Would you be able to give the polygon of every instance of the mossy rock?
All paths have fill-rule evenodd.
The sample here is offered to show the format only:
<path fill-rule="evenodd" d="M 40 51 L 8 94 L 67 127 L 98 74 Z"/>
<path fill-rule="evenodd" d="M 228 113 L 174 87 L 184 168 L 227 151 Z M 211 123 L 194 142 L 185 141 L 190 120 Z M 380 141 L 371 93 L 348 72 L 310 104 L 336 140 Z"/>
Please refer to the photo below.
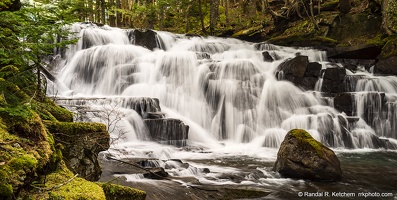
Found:
<path fill-rule="evenodd" d="M 49 99 L 46 98 L 43 102 L 36 102 L 33 107 L 40 115 L 40 117 L 44 120 L 57 121 L 55 120 L 62 122 L 73 122 L 73 117 L 74 117 L 72 113 L 66 109 L 59 106 Z"/>
<path fill-rule="evenodd" d="M 144 200 L 146 197 L 146 193 L 143 191 L 125 186 L 118 185 L 109 183 L 98 183 L 103 189 L 105 193 L 106 199 L 107 200 Z"/>
<path fill-rule="evenodd" d="M 285 177 L 301 179 L 306 179 L 316 181 L 341 181 L 342 173 L 339 160 L 336 156 L 333 151 L 316 140 L 306 131 L 301 129 L 293 129 L 287 133 L 277 155 L 277 159 L 273 169 Z"/>
<path fill-rule="evenodd" d="M 394 56 L 397 56 L 397 35 L 393 35 L 389 36 L 383 40 L 385 43 L 382 49 L 381 53 L 378 57 L 378 59 L 383 59 Z"/>

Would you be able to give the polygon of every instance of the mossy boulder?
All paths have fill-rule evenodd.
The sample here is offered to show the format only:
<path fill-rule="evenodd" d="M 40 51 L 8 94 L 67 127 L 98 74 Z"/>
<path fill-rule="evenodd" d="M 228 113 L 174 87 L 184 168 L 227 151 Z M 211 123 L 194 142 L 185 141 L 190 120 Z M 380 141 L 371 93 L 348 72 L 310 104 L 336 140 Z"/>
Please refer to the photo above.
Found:
<path fill-rule="evenodd" d="M 104 192 L 106 197 L 106 200 L 144 200 L 146 197 L 146 193 L 143 191 L 125 186 L 118 185 L 109 183 L 98 183 L 103 189 Z"/>
<path fill-rule="evenodd" d="M 46 126 L 53 135 L 56 142 L 60 143 L 63 147 L 62 152 L 63 157 L 67 160 L 66 164 L 69 169 L 77 173 L 82 177 L 88 180 L 93 181 L 98 180 L 102 172 L 97 158 L 99 152 L 107 150 L 109 148 L 110 140 L 110 136 L 105 125 L 100 123 L 78 122 L 61 122 L 47 121 Z"/>
<path fill-rule="evenodd" d="M 287 133 L 281 145 L 277 155 L 277 159 L 273 169 L 278 172 L 284 177 L 300 179 L 305 179 L 315 181 L 339 181 L 342 177 L 342 173 L 339 160 L 333 151 L 314 139 L 307 131 L 300 129 L 293 129 Z"/>

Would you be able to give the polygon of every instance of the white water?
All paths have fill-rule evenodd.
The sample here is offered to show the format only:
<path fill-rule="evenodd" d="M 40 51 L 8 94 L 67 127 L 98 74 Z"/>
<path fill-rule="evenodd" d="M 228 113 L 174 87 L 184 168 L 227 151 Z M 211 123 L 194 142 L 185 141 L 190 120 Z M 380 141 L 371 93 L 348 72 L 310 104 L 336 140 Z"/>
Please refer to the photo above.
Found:
<path fill-rule="evenodd" d="M 325 52 L 308 49 L 298 49 L 261 44 L 258 51 L 254 44 L 233 39 L 191 37 L 190 38 L 165 32 L 157 32 L 163 48 L 152 51 L 142 47 L 131 44 L 124 30 L 109 27 L 99 28 L 92 25 L 75 24 L 73 28 L 81 38 L 78 44 L 69 48 L 63 62 L 56 68 L 58 72 L 58 87 L 49 94 L 64 98 L 105 98 L 107 101 L 95 100 L 82 100 L 85 107 L 96 110 L 101 110 L 108 104 L 119 111 L 122 118 L 112 133 L 114 139 L 121 131 L 124 136 L 112 144 L 112 153 L 125 157 L 146 157 L 166 160 L 171 158 L 186 159 L 210 159 L 228 156 L 249 156 L 267 160 L 275 160 L 278 148 L 287 132 L 294 128 L 302 128 L 310 132 L 314 138 L 334 148 L 340 149 L 353 148 L 375 148 L 372 137 L 381 136 L 385 139 L 390 138 L 390 142 L 395 143 L 397 136 L 396 131 L 396 77 L 378 79 L 372 75 L 366 74 L 371 79 L 358 81 L 356 91 L 374 91 L 387 93 L 386 98 L 390 103 L 389 111 L 383 119 L 389 120 L 381 123 L 381 127 L 371 127 L 362 119 L 347 131 L 342 128 L 339 119 L 347 117 L 331 107 L 316 93 L 303 91 L 289 82 L 277 80 L 274 75 L 278 65 L 286 59 L 295 57 L 296 53 L 308 56 L 311 62 L 321 62 L 324 69 L 327 65 Z M 180 119 L 190 127 L 187 145 L 197 150 L 185 151 L 171 146 L 161 145 L 147 140 L 148 131 L 139 115 L 119 102 L 132 97 L 150 97 L 159 99 L 161 108 L 167 117 Z M 365 118 L 362 110 L 368 102 L 357 93 L 357 117 Z M 262 56 L 262 50 L 267 50 L 273 57 L 279 59 L 272 62 L 264 62 Z M 103 118 L 93 112 L 81 119 L 104 122 Z M 76 106 L 76 100 L 58 102 L 70 106 Z M 180 175 L 192 174 L 191 170 L 175 172 Z M 345 137 L 350 138 L 352 144 L 348 144 Z M 376 132 L 377 128 L 384 131 Z M 373 109 L 380 109 L 374 105 Z"/>

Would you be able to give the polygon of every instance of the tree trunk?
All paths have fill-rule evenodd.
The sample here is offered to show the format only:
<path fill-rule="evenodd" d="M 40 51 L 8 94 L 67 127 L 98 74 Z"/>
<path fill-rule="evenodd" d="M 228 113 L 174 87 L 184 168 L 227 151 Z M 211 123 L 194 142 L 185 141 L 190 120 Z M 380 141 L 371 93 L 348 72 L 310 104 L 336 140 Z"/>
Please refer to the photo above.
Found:
<path fill-rule="evenodd" d="M 202 32 L 205 34 L 207 34 L 205 27 L 204 20 L 202 5 L 202 0 L 198 0 L 199 4 L 199 14 L 201 25 Z"/>
<path fill-rule="evenodd" d="M 106 24 L 106 5 L 105 0 L 100 0 L 101 2 L 101 22 L 104 24 Z"/>
<path fill-rule="evenodd" d="M 120 10 L 117 10 L 116 13 L 117 22 L 116 25 L 117 27 L 121 27 L 122 20 L 122 16 L 120 12 L 118 11 Z M 117 9 L 122 9 L 121 6 L 121 2 L 120 0 L 116 0 L 116 9 Z"/>
<path fill-rule="evenodd" d="M 113 11 L 111 15 L 109 12 L 109 22 L 110 26 L 114 26 L 112 27 L 116 26 L 116 22 L 115 11 Z M 109 0 L 109 9 L 115 9 L 115 4 L 114 0 Z"/>
<path fill-rule="evenodd" d="M 211 0 L 210 17 L 210 31 L 213 36 L 215 33 L 215 28 L 216 28 L 219 15 L 219 0 Z"/>
<path fill-rule="evenodd" d="M 94 18 L 93 13 L 93 0 L 88 0 L 88 6 L 87 10 L 88 14 L 88 20 L 91 22 L 93 22 Z"/>

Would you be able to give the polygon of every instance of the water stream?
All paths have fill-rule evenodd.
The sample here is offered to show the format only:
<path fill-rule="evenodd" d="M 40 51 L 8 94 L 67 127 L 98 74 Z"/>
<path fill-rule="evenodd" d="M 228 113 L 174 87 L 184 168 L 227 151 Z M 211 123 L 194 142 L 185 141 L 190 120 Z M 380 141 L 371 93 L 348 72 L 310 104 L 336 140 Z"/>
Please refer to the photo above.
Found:
<path fill-rule="evenodd" d="M 397 193 L 396 188 L 390 186 L 391 182 L 397 182 L 397 175 L 393 167 L 397 162 L 397 127 L 397 77 L 379 77 L 362 70 L 356 73 L 348 71 L 349 91 L 354 97 L 354 111 L 355 123 L 343 124 L 352 117 L 333 108 L 333 99 L 321 95 L 322 77 L 317 82 L 316 91 L 304 91 L 288 81 L 281 81 L 275 75 L 279 64 L 298 55 L 308 56 L 310 62 L 319 62 L 324 70 L 330 66 L 325 52 L 311 49 L 283 47 L 267 44 L 255 44 L 234 39 L 206 37 L 190 37 L 164 32 L 156 32 L 155 44 L 159 47 L 152 50 L 136 45 L 130 30 L 77 23 L 71 28 L 81 40 L 59 56 L 58 64 L 53 70 L 59 80 L 48 88 L 48 95 L 54 97 L 58 103 L 76 112 L 76 120 L 91 121 L 100 121 L 108 124 L 113 138 L 111 148 L 106 154 L 125 159 L 143 158 L 155 160 L 153 165 L 164 168 L 181 186 L 192 184 L 250 188 L 269 191 L 268 199 L 297 197 L 298 191 L 361 192 L 386 192 Z M 271 171 L 279 147 L 286 133 L 293 128 L 304 128 L 316 139 L 333 148 L 340 157 L 345 175 L 342 183 L 328 184 L 286 179 Z M 185 146 L 179 147 L 152 141 L 142 116 L 149 111 L 163 114 L 167 118 L 178 119 L 190 127 Z M 164 198 L 151 194 L 150 199 L 169 199 L 173 194 L 166 189 L 168 183 L 146 179 L 140 174 L 119 173 L 125 183 L 144 189 L 157 184 L 159 194 L 164 193 Z M 275 61 L 264 61 L 263 52 L 267 52 Z M 200 195 L 193 194 L 194 198 L 200 199 Z M 113 113 L 106 118 L 103 113 Z M 383 141 L 385 145 L 378 146 L 379 141 Z M 210 197 L 203 195 L 202 199 Z"/>

